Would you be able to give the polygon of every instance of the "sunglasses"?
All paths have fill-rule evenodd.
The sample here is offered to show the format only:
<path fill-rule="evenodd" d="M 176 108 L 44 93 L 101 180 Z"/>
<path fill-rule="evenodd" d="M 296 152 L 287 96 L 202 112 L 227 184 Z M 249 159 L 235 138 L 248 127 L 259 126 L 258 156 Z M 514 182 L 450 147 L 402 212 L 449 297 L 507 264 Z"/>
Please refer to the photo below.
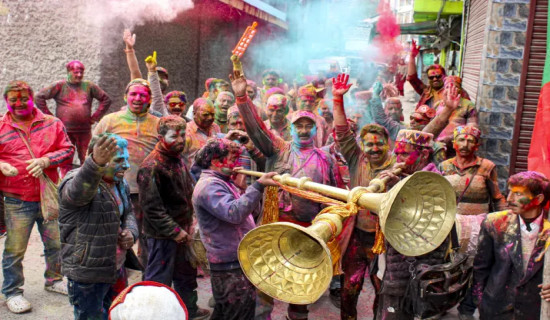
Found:
<path fill-rule="evenodd" d="M 436 79 L 438 80 L 442 78 L 442 75 L 432 75 L 434 76 L 429 76 L 427 77 L 431 80 L 436 80 Z"/>

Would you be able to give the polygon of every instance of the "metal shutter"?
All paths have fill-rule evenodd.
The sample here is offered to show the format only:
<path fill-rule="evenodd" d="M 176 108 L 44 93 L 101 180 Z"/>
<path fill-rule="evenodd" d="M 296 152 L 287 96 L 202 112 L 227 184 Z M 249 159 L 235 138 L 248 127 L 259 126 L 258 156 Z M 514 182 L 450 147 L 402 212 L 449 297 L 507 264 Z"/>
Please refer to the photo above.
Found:
<path fill-rule="evenodd" d="M 524 62 L 519 90 L 513 141 L 512 142 L 512 151 L 510 165 L 510 174 L 527 170 L 527 161 L 535 119 L 539 96 L 542 84 L 542 80 L 546 54 L 548 7 L 548 0 L 532 0 L 530 10 L 524 55 Z"/>
<path fill-rule="evenodd" d="M 484 45 L 485 30 L 487 18 L 488 2 L 487 0 L 472 0 L 468 10 L 467 23 L 467 27 L 461 74 L 462 72 L 462 86 L 468 93 L 472 102 L 476 103 L 477 94 L 480 81 L 480 73 L 483 49 Z"/>

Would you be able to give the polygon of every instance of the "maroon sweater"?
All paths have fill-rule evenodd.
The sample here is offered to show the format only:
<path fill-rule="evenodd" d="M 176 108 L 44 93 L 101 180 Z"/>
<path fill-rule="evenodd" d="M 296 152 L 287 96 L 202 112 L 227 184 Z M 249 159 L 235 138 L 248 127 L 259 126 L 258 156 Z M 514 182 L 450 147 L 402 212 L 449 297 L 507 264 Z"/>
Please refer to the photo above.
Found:
<path fill-rule="evenodd" d="M 55 116 L 61 120 L 66 128 L 67 132 L 91 132 L 91 121 L 98 122 L 108 110 L 111 104 L 111 100 L 107 94 L 98 86 L 90 81 L 83 81 L 79 84 L 71 84 L 66 80 L 62 80 L 56 82 L 49 86 L 42 89 L 35 96 L 35 102 L 37 107 L 45 114 L 52 115 L 47 106 L 46 100 L 51 99 L 55 99 L 57 106 Z M 96 112 L 92 116 L 92 103 L 94 98 L 98 100 L 100 104 Z"/>

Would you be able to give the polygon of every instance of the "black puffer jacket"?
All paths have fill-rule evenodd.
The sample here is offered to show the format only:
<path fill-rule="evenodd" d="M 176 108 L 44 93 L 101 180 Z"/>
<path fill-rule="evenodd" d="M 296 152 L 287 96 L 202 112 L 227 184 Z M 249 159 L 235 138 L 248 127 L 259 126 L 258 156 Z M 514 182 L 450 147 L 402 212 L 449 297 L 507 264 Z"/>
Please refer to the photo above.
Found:
<path fill-rule="evenodd" d="M 116 256 L 118 233 L 119 227 L 130 230 L 136 240 L 138 236 L 138 230 L 136 220 L 130 203 L 130 190 L 126 181 L 117 185 L 120 194 L 123 202 L 124 211 L 121 215 L 114 196 L 102 180 L 104 168 L 98 166 L 89 155 L 81 169 L 70 171 L 59 186 L 60 204 L 60 213 L 59 217 L 62 263 L 62 273 L 70 279 L 75 281 L 89 283 L 115 283 L 117 278 L 116 267 Z"/>
<path fill-rule="evenodd" d="M 438 264 L 442 264 L 446 262 L 446 253 L 449 247 L 449 237 L 447 237 L 445 241 L 437 248 L 429 253 L 415 257 L 410 257 L 402 255 L 387 242 L 386 243 L 386 270 L 384 276 L 380 295 L 381 294 L 386 294 L 396 296 L 403 296 L 406 290 L 411 274 L 409 270 L 411 263 L 415 265 L 422 264 L 426 264 L 432 266 Z"/>

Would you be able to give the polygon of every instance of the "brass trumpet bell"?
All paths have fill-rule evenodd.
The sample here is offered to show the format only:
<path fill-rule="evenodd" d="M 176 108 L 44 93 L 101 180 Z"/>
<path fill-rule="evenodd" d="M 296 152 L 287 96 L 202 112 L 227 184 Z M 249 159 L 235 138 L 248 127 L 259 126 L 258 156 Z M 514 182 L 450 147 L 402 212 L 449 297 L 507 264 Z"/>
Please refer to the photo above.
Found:
<path fill-rule="evenodd" d="M 243 271 L 250 281 L 263 292 L 276 299 L 293 304 L 310 304 L 319 299 L 329 286 L 332 276 L 332 259 L 326 243 L 341 232 L 344 217 L 334 214 L 323 214 L 317 218 L 317 222 L 307 228 L 291 223 L 281 222 L 260 226 L 250 231 L 240 242 L 238 256 Z M 418 256 L 429 252 L 438 247 L 448 235 L 454 222 L 456 211 L 456 195 L 448 181 L 440 175 L 429 172 L 418 172 L 397 183 L 388 193 L 364 193 L 357 202 L 360 206 L 377 213 L 380 218 L 380 224 L 386 238 L 395 249 L 406 256 Z"/>

